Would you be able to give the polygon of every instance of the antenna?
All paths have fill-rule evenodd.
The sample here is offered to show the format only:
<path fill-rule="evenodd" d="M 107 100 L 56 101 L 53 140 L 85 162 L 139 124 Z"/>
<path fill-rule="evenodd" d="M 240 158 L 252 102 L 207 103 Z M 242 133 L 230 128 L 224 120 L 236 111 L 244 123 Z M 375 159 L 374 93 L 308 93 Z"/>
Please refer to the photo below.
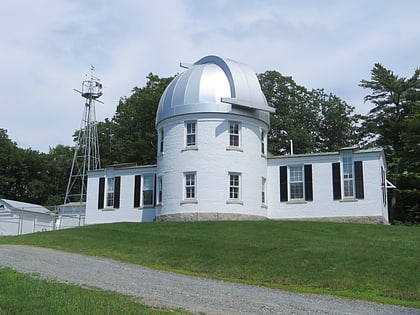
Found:
<path fill-rule="evenodd" d="M 101 168 L 100 161 L 99 146 L 97 133 L 95 103 L 97 102 L 104 103 L 97 99 L 102 95 L 102 84 L 98 78 L 94 76 L 95 67 L 92 64 L 90 70 L 91 70 L 90 77 L 83 81 L 81 91 L 74 89 L 77 92 L 85 99 L 85 103 L 83 115 L 74 151 L 74 155 L 70 173 L 67 186 L 64 204 L 75 203 L 83 204 L 86 202 L 87 186 L 87 172 Z"/>

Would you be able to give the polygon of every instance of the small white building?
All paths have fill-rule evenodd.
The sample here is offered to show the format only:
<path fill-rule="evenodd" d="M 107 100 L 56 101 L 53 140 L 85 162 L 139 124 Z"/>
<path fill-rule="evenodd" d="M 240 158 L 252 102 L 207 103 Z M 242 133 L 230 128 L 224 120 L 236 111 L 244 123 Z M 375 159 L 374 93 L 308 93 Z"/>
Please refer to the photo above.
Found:
<path fill-rule="evenodd" d="M 158 131 L 157 165 L 148 166 L 118 165 L 89 173 L 85 224 L 125 221 L 135 222 L 171 220 L 301 219 L 315 219 L 388 223 L 386 180 L 386 165 L 382 149 L 361 150 L 357 148 L 345 148 L 338 152 L 272 157 L 267 151 L 267 137 L 270 114 L 274 109 L 268 106 L 255 73 L 248 66 L 235 61 L 214 56 L 208 56 L 199 60 L 175 78 L 168 86 L 161 98 L 156 115 L 156 127 Z"/>
<path fill-rule="evenodd" d="M 0 236 L 13 235 L 18 235 L 37 232 L 54 230 L 55 215 L 46 208 L 38 205 L 17 201 L 5 199 L 0 199 Z"/>

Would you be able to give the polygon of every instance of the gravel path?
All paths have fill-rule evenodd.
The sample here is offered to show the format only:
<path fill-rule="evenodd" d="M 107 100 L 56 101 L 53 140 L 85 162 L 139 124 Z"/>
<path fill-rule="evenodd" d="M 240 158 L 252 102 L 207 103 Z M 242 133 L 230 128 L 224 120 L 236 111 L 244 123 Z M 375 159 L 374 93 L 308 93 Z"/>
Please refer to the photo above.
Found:
<path fill-rule="evenodd" d="M 110 290 L 133 296 L 140 297 L 144 303 L 151 305 L 185 309 L 194 313 L 217 314 L 379 314 L 383 315 L 388 314 L 420 314 L 420 310 L 345 299 L 328 296 L 305 294 L 297 294 L 277 290 L 194 277 L 154 270 L 139 266 L 121 263 L 112 260 L 101 258 L 69 253 L 55 250 L 25 246 L 0 245 L 0 266 L 12 268 L 18 272 L 27 273 L 36 273 L 42 277 L 56 281 L 91 286 L 106 290 Z"/>

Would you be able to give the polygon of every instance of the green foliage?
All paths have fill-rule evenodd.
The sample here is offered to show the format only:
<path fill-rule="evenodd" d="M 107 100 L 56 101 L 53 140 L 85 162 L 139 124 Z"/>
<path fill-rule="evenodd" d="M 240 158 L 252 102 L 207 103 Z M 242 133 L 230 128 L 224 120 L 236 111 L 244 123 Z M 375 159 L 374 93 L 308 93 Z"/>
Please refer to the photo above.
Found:
<path fill-rule="evenodd" d="M 0 314 L 17 315 L 27 314 L 35 315 L 54 314 L 58 315 L 77 314 L 91 314 L 93 315 L 112 314 L 177 314 L 173 312 L 145 306 L 137 302 L 133 298 L 117 293 L 92 289 L 84 289 L 77 286 L 37 279 L 29 275 L 20 274 L 8 268 L 2 268 L 0 271 Z"/>
<path fill-rule="evenodd" d="M 2 153 L 0 156 L 0 198 L 12 199 L 39 204 L 50 205 L 56 205 L 63 201 L 69 170 L 71 166 L 72 150 L 68 147 L 60 145 L 50 150 L 49 154 L 42 153 L 29 149 L 23 149 L 19 148 L 8 138 L 6 130 L 0 128 L 0 149 Z"/>
<path fill-rule="evenodd" d="M 420 272 L 419 268 L 420 254 L 418 238 L 419 231 L 416 227 L 307 222 L 257 221 L 259 222 L 121 223 L 85 226 L 80 228 L 0 238 L 0 243 L 28 244 L 111 258 L 125 262 L 143 265 L 155 268 L 215 278 L 261 285 L 295 291 L 330 294 L 362 299 L 420 307 Z"/>
<path fill-rule="evenodd" d="M 136 162 L 143 165 L 152 164 L 156 163 L 156 154 L 157 133 L 155 127 L 155 117 L 160 98 L 167 86 L 173 78 L 161 78 L 151 73 L 147 76 L 148 80 L 144 88 L 133 87 L 133 94 L 129 97 L 121 98 L 112 121 L 106 120 L 98 125 L 99 141 L 102 151 L 101 150 L 102 163 L 105 167 L 108 164 Z"/>
<path fill-rule="evenodd" d="M 415 223 L 420 223 L 420 93 L 420 69 L 416 69 L 411 78 L 400 77 L 377 62 L 371 72 L 371 80 L 361 80 L 360 87 L 372 90 L 365 98 L 365 102 L 370 102 L 374 106 L 364 118 L 364 122 L 362 126 L 366 143 L 380 146 L 384 148 L 388 165 L 388 177 L 397 187 L 391 194 L 390 211 L 393 219 L 400 221 Z"/>
<path fill-rule="evenodd" d="M 333 94 L 326 94 L 323 89 L 308 91 L 305 87 L 297 85 L 291 77 L 286 77 L 275 71 L 268 71 L 258 75 L 262 90 L 266 97 L 269 105 L 275 108 L 276 112 L 271 115 L 271 129 L 268 135 L 269 141 L 269 151 L 277 155 L 285 154 L 290 151 L 290 140 L 293 140 L 294 153 L 304 153 L 334 151 L 340 148 L 356 144 L 358 140 L 356 129 L 356 124 L 359 117 L 353 114 L 354 108 Z"/>

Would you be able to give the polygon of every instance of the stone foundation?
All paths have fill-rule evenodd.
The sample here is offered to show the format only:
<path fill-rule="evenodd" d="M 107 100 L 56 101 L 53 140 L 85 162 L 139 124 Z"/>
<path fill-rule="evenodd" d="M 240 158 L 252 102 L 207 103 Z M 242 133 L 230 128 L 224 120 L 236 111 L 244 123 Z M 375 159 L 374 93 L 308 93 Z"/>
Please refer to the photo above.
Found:
<path fill-rule="evenodd" d="M 271 220 L 268 218 L 263 216 L 229 213 L 203 213 L 195 212 L 193 213 L 181 213 L 162 215 L 156 217 L 156 222 L 173 221 L 181 221 L 185 222 L 192 221 L 250 221 Z M 390 224 L 386 222 L 382 216 L 359 216 L 357 217 L 325 217 L 303 218 L 279 218 L 274 220 L 284 221 L 288 220 L 293 221 L 311 221 L 332 222 L 353 223 L 376 224 Z"/>
<path fill-rule="evenodd" d="M 267 218 L 263 216 L 249 215 L 244 214 L 226 213 L 201 213 L 195 212 L 193 213 L 182 213 L 162 215 L 156 217 L 156 221 L 216 221 L 241 221 L 262 220 L 267 220 Z"/>
<path fill-rule="evenodd" d="M 330 222 L 353 223 L 376 224 L 383 224 L 388 225 L 389 223 L 390 222 L 386 222 L 382 216 L 351 216 L 347 217 L 343 216 L 345 217 L 325 217 L 303 218 L 281 218 L 277 220 L 304 221 L 313 221 Z"/>

